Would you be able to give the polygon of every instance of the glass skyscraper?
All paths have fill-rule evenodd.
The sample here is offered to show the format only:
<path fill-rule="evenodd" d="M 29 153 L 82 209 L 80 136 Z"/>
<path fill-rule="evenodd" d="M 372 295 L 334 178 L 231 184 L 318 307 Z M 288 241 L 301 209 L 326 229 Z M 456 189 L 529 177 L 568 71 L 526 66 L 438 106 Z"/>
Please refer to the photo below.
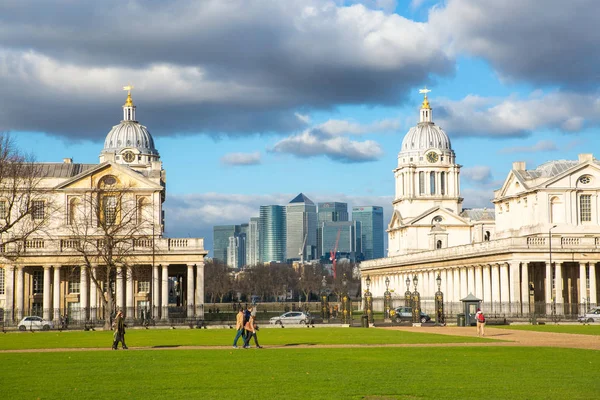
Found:
<path fill-rule="evenodd" d="M 286 262 L 286 211 L 285 206 L 272 205 L 260 206 L 259 227 L 260 258 L 261 262 Z"/>
<path fill-rule="evenodd" d="M 229 245 L 229 238 L 237 235 L 240 229 L 239 225 L 223 225 L 219 226 L 213 226 L 213 258 L 227 264 L 227 249 Z"/>
<path fill-rule="evenodd" d="M 360 222 L 356 221 L 326 221 L 321 223 L 320 229 L 321 233 L 321 242 L 319 247 L 323 249 L 319 256 L 328 263 L 330 262 L 330 254 L 335 248 L 340 257 L 346 257 L 354 262 L 357 253 L 360 253 L 360 248 L 357 248 L 357 238 L 361 237 Z M 336 240 L 337 242 L 337 250 L 336 247 Z"/>
<path fill-rule="evenodd" d="M 348 207 L 347 203 L 335 202 L 326 202 L 324 203 L 318 203 L 318 211 L 317 215 L 318 219 L 317 226 L 317 256 L 320 258 L 327 254 L 328 255 L 331 248 L 323 248 L 322 228 L 323 222 L 342 221 L 348 221 Z"/>
<path fill-rule="evenodd" d="M 260 244 L 259 240 L 260 236 L 259 229 L 259 225 L 260 217 L 252 217 L 250 219 L 247 236 L 246 243 L 246 264 L 250 266 L 256 265 L 260 262 L 259 249 Z"/>
<path fill-rule="evenodd" d="M 384 236 L 383 213 L 383 208 L 376 206 L 358 206 L 352 208 L 352 219 L 361 223 L 361 236 L 360 245 L 365 260 L 380 258 L 384 258 Z"/>
<path fill-rule="evenodd" d="M 307 197 L 301 193 L 290 201 L 286 208 L 286 256 L 288 261 L 297 260 L 301 259 L 300 253 L 303 253 L 303 260 L 310 260 L 314 258 L 314 254 L 316 250 L 317 239 L 316 235 L 317 225 L 317 210 L 315 204 Z"/>

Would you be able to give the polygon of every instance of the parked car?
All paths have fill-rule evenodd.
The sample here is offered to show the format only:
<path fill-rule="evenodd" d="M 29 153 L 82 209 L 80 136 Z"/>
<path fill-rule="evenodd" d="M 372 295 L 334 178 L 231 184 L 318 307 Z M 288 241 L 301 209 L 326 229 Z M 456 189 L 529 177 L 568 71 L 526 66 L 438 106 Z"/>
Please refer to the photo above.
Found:
<path fill-rule="evenodd" d="M 43 330 L 47 331 L 53 328 L 53 324 L 52 321 L 44 320 L 43 318 L 36 316 L 25 316 L 18 324 L 18 329 L 22 331 L 29 330 Z"/>
<path fill-rule="evenodd" d="M 587 311 L 587 313 L 578 317 L 578 321 L 581 322 L 600 322 L 600 307 L 595 307 L 597 308 L 591 308 L 591 309 Z"/>
<path fill-rule="evenodd" d="M 390 317 L 397 323 L 404 321 L 412 321 L 412 307 L 408 307 L 402 306 L 403 307 L 398 307 L 390 311 Z M 431 319 L 429 315 L 421 311 L 420 314 L 420 322 L 423 323 L 430 321 Z"/>
<path fill-rule="evenodd" d="M 303 312 L 295 311 L 290 311 L 292 312 L 287 312 L 281 315 L 276 317 L 272 317 L 270 320 L 270 324 L 277 324 L 281 325 L 290 324 L 306 324 L 309 319 L 309 316 Z"/>

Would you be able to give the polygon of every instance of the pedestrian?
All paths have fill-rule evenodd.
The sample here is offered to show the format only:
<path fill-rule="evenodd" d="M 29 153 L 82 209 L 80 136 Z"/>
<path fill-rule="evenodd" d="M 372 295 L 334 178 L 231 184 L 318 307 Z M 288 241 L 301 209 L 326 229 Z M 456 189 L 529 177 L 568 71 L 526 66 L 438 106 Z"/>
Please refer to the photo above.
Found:
<path fill-rule="evenodd" d="M 485 336 L 484 335 L 485 319 L 485 317 L 481 310 L 478 308 L 475 316 L 477 327 L 477 335 L 481 337 Z"/>
<path fill-rule="evenodd" d="M 239 311 L 236 316 L 236 331 L 237 329 L 236 335 L 233 342 L 233 348 L 238 348 L 237 343 L 240 337 L 242 337 L 242 340 L 245 341 L 244 332 L 244 310 L 240 307 Z"/>
<path fill-rule="evenodd" d="M 123 314 L 120 309 L 117 314 L 113 323 L 114 334 L 113 335 L 113 341 L 112 350 L 118 350 L 118 344 L 120 341 L 122 345 L 122 349 L 128 349 L 125 343 L 125 328 L 126 326 L 124 322 Z"/>
<path fill-rule="evenodd" d="M 247 322 L 245 326 L 246 332 L 246 337 L 244 343 L 244 347 L 245 349 L 250 348 L 249 343 L 251 338 L 254 337 L 254 341 L 257 348 L 261 348 L 263 347 L 259 345 L 257 337 L 257 332 L 258 328 L 255 323 L 255 317 L 251 316 L 248 322 Z"/>

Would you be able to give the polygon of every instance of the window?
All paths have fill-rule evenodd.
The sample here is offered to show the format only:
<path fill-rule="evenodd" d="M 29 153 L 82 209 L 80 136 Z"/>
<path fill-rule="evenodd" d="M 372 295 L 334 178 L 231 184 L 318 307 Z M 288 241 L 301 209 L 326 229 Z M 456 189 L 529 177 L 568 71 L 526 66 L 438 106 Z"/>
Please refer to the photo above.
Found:
<path fill-rule="evenodd" d="M 5 293 L 5 270 L 4 268 L 0 268 L 0 295 L 4 295 Z"/>
<path fill-rule="evenodd" d="M 147 220 L 148 218 L 149 202 L 147 198 L 141 198 L 138 200 L 137 219 L 137 224 L 142 224 L 146 218 Z"/>
<path fill-rule="evenodd" d="M 80 199 L 74 198 L 69 201 L 69 205 L 68 224 L 70 225 L 74 225 L 77 221 L 77 214 L 79 206 L 79 200 Z"/>
<path fill-rule="evenodd" d="M 585 175 L 579 178 L 579 182 L 584 185 L 586 185 L 590 183 L 591 181 L 591 177 L 589 175 Z"/>
<path fill-rule="evenodd" d="M 440 193 L 441 195 L 445 195 L 445 182 L 446 176 L 445 172 L 441 172 L 440 177 Z"/>
<path fill-rule="evenodd" d="M 424 172 L 419 172 L 419 194 L 424 194 L 425 180 L 424 176 Z"/>
<path fill-rule="evenodd" d="M 149 293 L 150 291 L 150 282 L 148 281 L 138 281 L 138 293 Z"/>
<path fill-rule="evenodd" d="M 435 216 L 433 219 L 433 225 L 438 224 L 440 224 L 443 220 L 444 219 L 440 216 Z"/>
<path fill-rule="evenodd" d="M 80 269 L 78 268 L 74 268 L 69 276 L 68 283 L 68 293 L 71 294 L 75 294 L 80 293 Z"/>
<path fill-rule="evenodd" d="M 441 240 L 437 240 L 436 245 L 436 249 L 441 249 L 442 247 L 442 242 Z"/>
<path fill-rule="evenodd" d="M 33 273 L 33 294 L 42 294 L 43 292 L 44 280 L 43 271 L 39 270 L 34 270 Z"/>
<path fill-rule="evenodd" d="M 44 219 L 45 211 L 45 202 L 42 200 L 35 200 L 33 201 L 32 202 L 32 211 L 31 209 L 32 216 L 34 220 L 42 220 Z"/>
<path fill-rule="evenodd" d="M 107 225 L 113 225 L 116 223 L 117 213 L 117 198 L 114 196 L 105 196 L 103 199 L 103 214 L 104 220 Z"/>
<path fill-rule="evenodd" d="M 8 215 L 8 208 L 7 203 L 5 200 L 1 200 L 3 201 L 0 201 L 0 219 L 6 219 Z"/>
<path fill-rule="evenodd" d="M 580 221 L 583 222 L 590 222 L 591 220 L 591 195 L 581 195 L 580 198 Z"/>
<path fill-rule="evenodd" d="M 490 241 L 490 237 L 491 237 L 490 231 L 486 231 L 484 237 L 484 241 Z"/>
<path fill-rule="evenodd" d="M 436 191 L 435 178 L 435 174 L 434 172 L 430 172 L 430 193 L 431 195 L 435 195 Z"/>

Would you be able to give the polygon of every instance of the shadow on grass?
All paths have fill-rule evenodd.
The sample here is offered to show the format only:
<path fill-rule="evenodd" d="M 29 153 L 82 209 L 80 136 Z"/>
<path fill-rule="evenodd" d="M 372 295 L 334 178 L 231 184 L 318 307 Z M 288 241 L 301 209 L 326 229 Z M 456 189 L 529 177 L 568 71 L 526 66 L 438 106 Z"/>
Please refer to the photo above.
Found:
<path fill-rule="evenodd" d="M 152 348 L 177 348 L 181 346 L 179 345 L 154 345 L 156 346 L 152 346 Z"/>
<path fill-rule="evenodd" d="M 286 347 L 301 346 L 315 346 L 318 344 L 314 343 L 290 343 L 282 345 L 282 347 Z"/>

